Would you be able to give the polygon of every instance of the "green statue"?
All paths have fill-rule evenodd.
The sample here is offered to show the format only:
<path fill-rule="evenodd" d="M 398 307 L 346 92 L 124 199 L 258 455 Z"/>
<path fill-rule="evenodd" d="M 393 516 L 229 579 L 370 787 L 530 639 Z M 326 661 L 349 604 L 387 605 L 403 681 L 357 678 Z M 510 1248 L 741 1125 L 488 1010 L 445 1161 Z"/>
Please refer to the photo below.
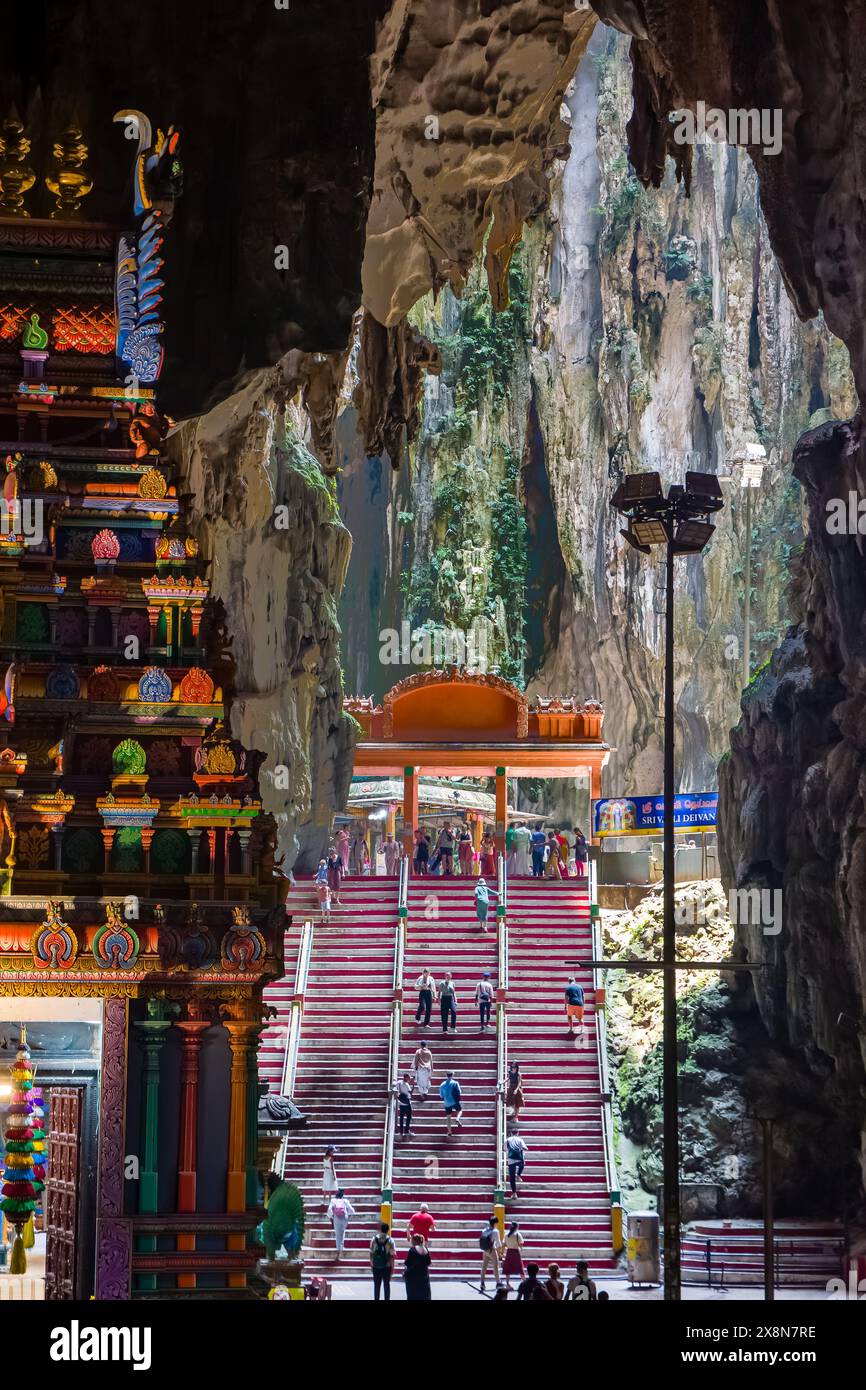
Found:
<path fill-rule="evenodd" d="M 266 1183 L 268 1195 L 266 1216 L 260 1227 L 262 1242 L 265 1246 L 267 1258 L 270 1262 L 277 1258 L 277 1253 L 283 1246 L 290 1258 L 297 1255 L 301 1248 L 305 1226 L 305 1216 L 303 1199 L 297 1185 L 280 1179 L 276 1174 L 269 1174 Z"/>

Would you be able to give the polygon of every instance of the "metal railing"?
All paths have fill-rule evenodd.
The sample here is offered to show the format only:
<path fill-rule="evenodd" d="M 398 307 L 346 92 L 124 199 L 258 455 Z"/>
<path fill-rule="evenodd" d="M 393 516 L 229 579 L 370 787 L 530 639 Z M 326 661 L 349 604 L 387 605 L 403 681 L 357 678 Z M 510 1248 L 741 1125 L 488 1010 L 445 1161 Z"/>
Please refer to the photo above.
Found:
<path fill-rule="evenodd" d="M 403 1000 L 402 995 L 406 932 L 408 913 L 408 895 L 410 860 L 405 856 L 400 862 L 398 885 L 398 910 L 394 949 L 392 985 L 393 991 L 389 1029 L 388 1092 L 385 1115 L 381 1173 L 381 1196 L 382 1220 L 391 1224 L 394 1137 L 396 1124 L 397 1090 L 399 1075 L 399 1056 L 403 1019 Z"/>
<path fill-rule="evenodd" d="M 291 1006 L 291 1013 L 288 1027 L 280 1091 L 282 1095 L 293 1097 L 296 1075 L 305 995 L 307 986 L 314 934 L 313 921 L 305 920 L 302 924 L 296 964 L 294 991 Z M 283 1176 L 289 1135 L 287 1131 L 282 1139 L 272 1164 L 272 1171 Z"/>
<path fill-rule="evenodd" d="M 506 1104 L 508 1061 L 507 996 L 509 980 L 509 953 L 507 907 L 508 895 L 507 873 L 505 856 L 500 853 L 498 857 L 497 947 L 498 965 L 496 1015 L 497 1037 L 497 1091 L 496 1138 L 497 1150 L 495 1206 L 501 1208 L 500 1221 L 504 1220 L 504 1199 L 507 1180 L 506 1131 Z"/>
<path fill-rule="evenodd" d="M 620 1194 L 616 1169 L 614 1133 L 608 1059 L 606 1016 L 605 1003 L 599 1004 L 599 1000 L 605 997 L 606 972 L 602 966 L 593 966 L 593 986 L 596 1003 L 596 1042 L 601 1098 L 601 1123 L 606 1183 L 611 1203 L 619 1202 Z M 592 950 L 592 958 L 597 961 L 603 959 L 603 946 L 600 915 L 597 900 L 597 864 L 592 860 L 588 860 L 588 880 Z"/>

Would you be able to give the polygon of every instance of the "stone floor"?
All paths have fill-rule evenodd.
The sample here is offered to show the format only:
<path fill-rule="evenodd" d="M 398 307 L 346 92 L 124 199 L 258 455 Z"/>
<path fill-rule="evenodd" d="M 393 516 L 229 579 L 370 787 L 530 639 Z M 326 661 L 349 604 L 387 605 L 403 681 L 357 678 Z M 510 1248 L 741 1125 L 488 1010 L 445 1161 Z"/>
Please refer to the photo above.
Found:
<path fill-rule="evenodd" d="M 683 1301 L 701 1301 L 719 1304 L 741 1301 L 763 1301 L 763 1289 L 751 1287 L 708 1291 L 705 1287 L 689 1285 L 683 1288 Z M 481 1293 L 477 1284 L 446 1280 L 432 1281 L 433 1301 L 483 1301 L 492 1299 L 493 1286 L 489 1281 L 485 1295 Z M 612 1301 L 626 1302 L 661 1301 L 664 1295 L 661 1288 L 632 1289 L 624 1279 L 596 1279 L 597 1288 L 607 1290 Z M 333 1280 L 333 1299 L 340 1301 L 372 1301 L 372 1281 Z M 776 1289 L 776 1302 L 826 1301 L 828 1297 L 825 1291 L 816 1289 Z M 402 1279 L 397 1278 L 392 1283 L 392 1298 L 396 1301 L 405 1301 Z"/>

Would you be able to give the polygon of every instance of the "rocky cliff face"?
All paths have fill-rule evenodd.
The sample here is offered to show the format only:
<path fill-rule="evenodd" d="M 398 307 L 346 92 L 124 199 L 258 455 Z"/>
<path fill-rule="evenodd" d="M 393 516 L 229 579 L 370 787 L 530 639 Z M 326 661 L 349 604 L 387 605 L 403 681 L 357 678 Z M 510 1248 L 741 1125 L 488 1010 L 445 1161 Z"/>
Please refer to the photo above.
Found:
<path fill-rule="evenodd" d="M 539 693 L 597 695 L 606 703 L 606 736 L 618 747 L 608 776 L 616 789 L 645 790 L 660 784 L 663 615 L 658 611 L 659 575 L 623 549 L 608 497 L 624 471 L 656 466 L 668 483 L 691 466 L 727 474 L 727 505 L 708 556 L 680 563 L 677 582 L 677 736 L 683 787 L 712 786 L 742 685 L 742 611 L 746 538 L 737 454 L 760 442 L 769 457 L 764 486 L 755 499 L 753 523 L 752 665 L 759 665 L 786 627 L 784 588 L 790 555 L 801 539 L 799 488 L 788 478 L 793 443 L 818 410 L 842 417 L 853 407 L 853 391 L 844 348 L 820 322 L 799 323 L 784 292 L 760 210 L 755 172 L 742 151 L 719 145 L 697 151 L 690 199 L 670 171 L 660 190 L 643 190 L 627 166 L 626 127 L 632 105 L 628 42 L 600 26 L 567 93 L 562 115 L 570 129 L 570 153 L 551 167 L 551 205 L 524 236 L 510 268 L 510 308 L 496 314 L 480 265 L 470 274 L 461 301 L 446 287 L 435 302 L 426 296 L 411 313 L 416 326 L 438 347 L 442 374 L 427 379 L 408 485 L 362 459 L 341 430 L 347 472 L 341 492 L 347 525 L 367 540 L 349 576 L 354 609 L 359 592 L 386 625 L 483 630 L 490 665 Z M 349 685 L 380 695 L 398 674 L 376 660 L 377 629 L 356 618 L 345 648 Z M 390 497 L 377 518 L 361 502 L 374 476 Z"/>
<path fill-rule="evenodd" d="M 739 925 L 738 938 L 742 954 L 767 966 L 754 976 L 754 994 L 767 1030 L 781 1048 L 795 1049 L 849 1128 L 848 1151 L 866 1171 L 866 1139 L 862 1099 L 866 1075 L 866 1038 L 863 1027 L 866 975 L 863 924 L 866 901 L 866 841 L 863 830 L 866 789 L 866 746 L 863 735 L 866 706 L 866 650 L 863 632 L 864 593 L 863 544 L 860 534 L 828 533 L 828 504 L 849 508 L 863 496 L 864 472 L 858 418 L 847 424 L 826 424 L 803 437 L 795 454 L 795 470 L 808 499 L 808 539 L 792 575 L 793 623 L 787 637 L 744 696 L 741 721 L 731 734 L 732 751 L 719 768 L 722 865 L 728 883 L 780 892 L 782 901 L 782 932 L 768 937 L 760 925 Z"/>
<path fill-rule="evenodd" d="M 190 520 L 204 556 L 211 561 L 212 596 L 222 605 L 223 668 L 230 700 L 232 734 L 263 758 L 259 776 L 264 808 L 275 817 L 278 840 L 276 854 L 288 867 L 309 868 L 325 848 L 332 810 L 346 801 L 355 728 L 343 714 L 336 598 L 343 587 L 351 546 L 350 536 L 339 520 L 332 488 L 301 438 L 305 422 L 297 407 L 287 406 L 280 371 L 253 373 L 241 388 L 210 411 L 176 430 L 170 443 L 189 501 Z"/>

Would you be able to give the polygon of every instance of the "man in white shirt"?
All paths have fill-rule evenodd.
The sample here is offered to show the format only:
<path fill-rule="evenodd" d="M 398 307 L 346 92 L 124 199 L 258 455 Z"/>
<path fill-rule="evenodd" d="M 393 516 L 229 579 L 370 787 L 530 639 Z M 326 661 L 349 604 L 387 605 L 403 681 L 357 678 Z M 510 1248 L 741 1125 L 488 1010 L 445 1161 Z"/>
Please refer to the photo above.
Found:
<path fill-rule="evenodd" d="M 416 988 L 418 992 L 418 1004 L 415 1017 L 416 1021 L 426 1027 L 430 1026 L 432 1007 L 438 993 L 436 982 L 426 967 L 416 981 Z"/>

